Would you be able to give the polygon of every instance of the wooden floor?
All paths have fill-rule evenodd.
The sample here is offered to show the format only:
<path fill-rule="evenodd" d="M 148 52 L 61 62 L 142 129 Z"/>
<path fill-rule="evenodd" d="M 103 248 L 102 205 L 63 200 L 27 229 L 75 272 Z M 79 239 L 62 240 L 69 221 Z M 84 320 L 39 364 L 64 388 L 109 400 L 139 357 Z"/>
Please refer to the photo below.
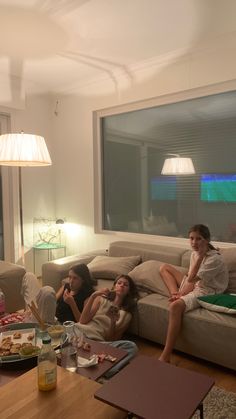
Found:
<path fill-rule="evenodd" d="M 215 381 L 215 385 L 228 391 L 236 392 L 236 375 L 235 371 L 228 369 L 206 361 L 175 351 L 172 356 L 171 363 L 174 365 L 204 374 L 211 376 Z M 134 336 L 129 336 L 128 338 L 136 343 L 139 349 L 140 353 L 145 355 L 159 357 L 163 348 L 163 346 L 153 342 Z"/>

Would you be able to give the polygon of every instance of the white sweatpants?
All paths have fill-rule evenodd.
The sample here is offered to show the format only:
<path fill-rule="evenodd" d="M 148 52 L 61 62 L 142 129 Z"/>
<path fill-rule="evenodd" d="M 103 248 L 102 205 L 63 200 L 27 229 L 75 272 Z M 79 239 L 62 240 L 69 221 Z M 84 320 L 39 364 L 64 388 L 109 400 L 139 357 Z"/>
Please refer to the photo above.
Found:
<path fill-rule="evenodd" d="M 40 287 L 37 277 L 31 272 L 27 272 L 24 276 L 22 282 L 21 294 L 23 295 L 25 304 L 28 311 L 28 305 L 33 301 L 35 302 L 38 308 L 40 316 L 45 323 L 49 323 L 51 324 L 55 323 L 56 301 L 56 295 L 55 291 L 52 287 L 48 286 Z M 31 312 L 24 318 L 29 322 L 37 322 L 37 321 Z"/>

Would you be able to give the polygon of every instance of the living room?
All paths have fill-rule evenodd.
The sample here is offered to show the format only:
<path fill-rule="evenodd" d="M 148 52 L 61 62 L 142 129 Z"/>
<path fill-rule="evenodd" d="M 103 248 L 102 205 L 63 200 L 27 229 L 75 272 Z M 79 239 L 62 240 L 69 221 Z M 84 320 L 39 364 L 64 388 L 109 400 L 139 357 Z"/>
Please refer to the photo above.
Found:
<path fill-rule="evenodd" d="M 7 26 L 2 23 L 8 21 L 8 30 L 1 44 L 1 74 L 0 113 L 8 118 L 5 127 L 1 123 L 1 133 L 11 131 L 37 134 L 44 136 L 53 164 L 44 168 L 22 168 L 25 264 L 28 271 L 33 271 L 33 218 L 65 218 L 67 224 L 66 253 L 71 255 L 108 247 L 111 242 L 121 239 L 138 241 L 143 240 L 149 243 L 161 242 L 183 246 L 187 243 L 186 239 L 173 237 L 113 231 L 107 232 L 100 228 L 98 220 L 100 198 L 98 194 L 95 163 L 96 159 L 94 112 L 119 106 L 123 112 L 130 103 L 135 109 L 143 106 L 143 102 L 155 98 L 160 101 L 178 101 L 190 90 L 192 97 L 201 93 L 205 95 L 234 90 L 236 86 L 235 25 L 234 19 L 236 6 L 233 1 L 222 2 L 181 0 L 181 2 L 167 1 L 156 2 L 132 1 L 117 5 L 115 1 L 64 1 L 58 6 L 54 1 L 46 1 L 40 6 L 35 6 L 35 2 L 17 2 L 10 7 L 6 1 L 2 0 L 0 4 L 2 32 Z M 20 263 L 19 229 L 15 229 L 14 225 L 19 226 L 17 190 L 17 172 L 4 167 L 1 175 L 6 181 L 3 185 L 3 211 L 5 260 L 15 263 Z M 10 22 L 17 22 L 22 24 L 9 34 Z M 37 34 L 31 35 L 32 26 L 30 22 L 42 24 L 37 27 Z M 43 32 L 47 22 L 49 30 L 46 41 Z M 47 46 L 50 36 L 55 41 Z M 14 193 L 11 203 L 8 198 L 10 193 Z"/>
<path fill-rule="evenodd" d="M 10 115 L 11 131 L 37 133 L 45 137 L 53 164 L 47 168 L 26 169 L 22 170 L 24 228 L 26 265 L 29 270 L 33 269 L 33 254 L 32 250 L 33 234 L 32 222 L 34 217 L 64 217 L 72 226 L 73 233 L 67 239 L 67 254 L 82 252 L 95 248 L 103 248 L 116 238 L 119 233 L 99 234 L 94 233 L 94 208 L 97 204 L 94 200 L 93 143 L 93 111 L 114 106 L 172 94 L 177 98 L 179 92 L 204 86 L 206 94 L 214 91 L 213 85 L 220 83 L 218 91 L 233 89 L 235 74 L 234 41 L 233 23 L 230 18 L 233 14 L 233 3 L 229 2 L 227 7 L 219 4 L 214 10 L 214 14 L 210 13 L 208 8 L 202 5 L 194 11 L 191 8 L 179 14 L 179 19 L 171 30 L 182 39 L 183 20 L 188 21 L 189 12 L 196 23 L 186 30 L 184 43 L 185 51 L 178 49 L 179 55 L 169 53 L 163 55 L 161 60 L 146 62 L 145 66 L 136 70 L 138 75 L 128 82 L 122 73 L 117 85 L 108 77 L 82 85 L 81 79 L 76 87 L 76 79 L 70 93 L 67 80 L 67 91 L 63 92 L 55 93 L 53 84 L 44 86 L 24 80 L 24 85 L 31 86 L 26 89 L 19 77 L 13 76 L 11 84 L 6 74 L 2 76 L 8 84 L 4 84 L 6 93 L 1 99 L 1 111 Z M 8 243 L 6 248 L 12 261 L 17 261 L 17 249 L 9 250 L 12 244 Z M 54 80 L 59 72 L 57 67 L 53 72 Z M 36 60 L 33 64 L 39 69 L 40 60 Z M 146 235 L 146 239 L 156 241 L 155 237 Z M 89 8 L 88 4 L 82 7 L 84 13 Z M 6 232 L 9 224 L 7 219 L 4 227 Z M 44 77 L 48 69 L 42 66 Z M 9 84 L 13 91 L 7 95 Z M 163 9 L 163 13 L 168 11 L 168 4 Z M 207 26 L 209 32 L 202 36 Z M 214 29 L 210 30 L 209 21 Z M 40 88 L 45 91 L 37 93 Z M 222 23 L 217 27 L 220 18 Z M 227 32 L 224 28 L 227 23 Z M 46 64 L 42 60 L 41 65 Z"/>

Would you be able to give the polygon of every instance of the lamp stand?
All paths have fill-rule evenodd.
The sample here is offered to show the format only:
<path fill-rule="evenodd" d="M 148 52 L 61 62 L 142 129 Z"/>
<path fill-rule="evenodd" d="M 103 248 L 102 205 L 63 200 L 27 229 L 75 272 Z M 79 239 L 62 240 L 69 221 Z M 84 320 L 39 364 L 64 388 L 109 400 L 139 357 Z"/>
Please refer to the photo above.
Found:
<path fill-rule="evenodd" d="M 18 170 L 19 176 L 19 205 L 20 223 L 20 234 L 21 252 L 22 264 L 25 265 L 24 245 L 24 241 L 23 222 L 23 216 L 22 191 L 22 168 L 20 167 L 18 167 L 19 171 Z"/>

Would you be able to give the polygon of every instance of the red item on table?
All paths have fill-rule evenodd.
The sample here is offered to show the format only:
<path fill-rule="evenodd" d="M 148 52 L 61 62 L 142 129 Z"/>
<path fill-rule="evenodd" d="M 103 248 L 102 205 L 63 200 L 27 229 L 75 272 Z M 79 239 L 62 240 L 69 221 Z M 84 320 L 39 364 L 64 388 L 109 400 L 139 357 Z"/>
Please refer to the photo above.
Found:
<path fill-rule="evenodd" d="M 0 326 L 3 326 L 14 323 L 20 323 L 24 321 L 24 315 L 19 313 L 12 313 L 7 315 L 6 315 L 1 318 L 0 319 Z"/>

